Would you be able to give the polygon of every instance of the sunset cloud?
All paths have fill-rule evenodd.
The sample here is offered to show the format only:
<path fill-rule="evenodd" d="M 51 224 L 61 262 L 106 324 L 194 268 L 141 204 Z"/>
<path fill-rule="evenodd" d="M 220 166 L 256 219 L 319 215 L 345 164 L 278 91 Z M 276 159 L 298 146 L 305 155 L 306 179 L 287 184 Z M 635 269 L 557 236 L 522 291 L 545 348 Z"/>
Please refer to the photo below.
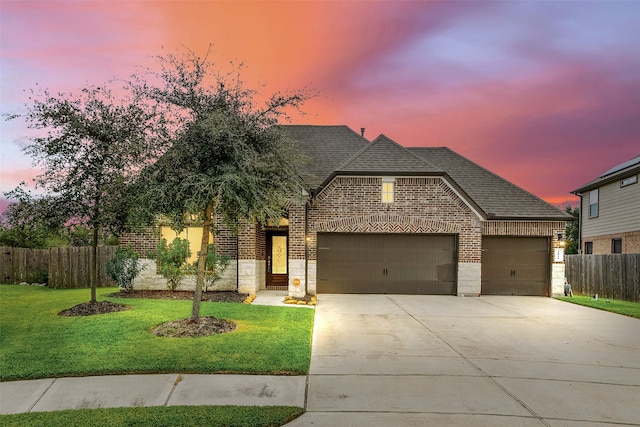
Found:
<path fill-rule="evenodd" d="M 636 46 L 640 17 L 640 2 L 612 2 L 520 1 L 516 2 L 386 1 L 377 2 L 211 1 L 152 2 L 148 1 L 2 1 L 0 52 L 2 113 L 19 111 L 26 100 L 23 90 L 36 84 L 65 91 L 133 73 L 137 66 L 151 63 L 151 55 L 185 46 L 202 54 L 212 42 L 216 62 L 224 66 L 232 59 L 247 64 L 243 76 L 249 87 L 267 83 L 266 92 L 312 86 L 320 91 L 320 96 L 307 104 L 308 116 L 296 117 L 296 123 L 345 124 L 357 130 L 364 126 L 370 140 L 382 132 L 404 145 L 447 146 L 553 204 L 573 199 L 569 192 L 604 171 L 640 153 L 640 53 Z M 25 133 L 17 123 L 0 127 L 3 155 L 0 183 L 2 192 L 14 187 L 21 170 L 27 170 L 30 162 L 17 148 Z"/>

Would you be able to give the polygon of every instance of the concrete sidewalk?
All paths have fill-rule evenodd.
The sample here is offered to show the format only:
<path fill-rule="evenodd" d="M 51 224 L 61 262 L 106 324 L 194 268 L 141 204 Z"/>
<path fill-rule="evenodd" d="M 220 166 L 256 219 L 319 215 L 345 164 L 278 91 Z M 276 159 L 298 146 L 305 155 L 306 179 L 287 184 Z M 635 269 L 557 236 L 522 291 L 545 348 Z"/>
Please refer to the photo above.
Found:
<path fill-rule="evenodd" d="M 0 414 L 54 411 L 68 409 L 152 406 L 209 405 L 272 406 L 293 406 L 304 407 L 306 380 L 307 376 L 218 375 L 184 374 L 159 374 L 155 375 L 134 375 L 81 377 L 4 382 L 0 383 Z"/>

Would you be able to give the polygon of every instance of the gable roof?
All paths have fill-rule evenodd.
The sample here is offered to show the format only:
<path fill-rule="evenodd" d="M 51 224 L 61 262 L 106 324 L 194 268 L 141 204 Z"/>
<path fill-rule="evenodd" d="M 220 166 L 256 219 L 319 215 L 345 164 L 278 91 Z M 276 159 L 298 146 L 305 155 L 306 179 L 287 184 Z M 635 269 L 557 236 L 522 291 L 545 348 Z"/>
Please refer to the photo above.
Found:
<path fill-rule="evenodd" d="M 396 174 L 398 175 L 409 174 L 437 173 L 442 174 L 443 170 L 438 168 L 426 160 L 422 159 L 411 152 L 404 147 L 384 135 L 380 135 L 375 140 L 368 144 L 335 169 L 337 174 L 348 174 L 363 173 L 376 175 L 385 174 Z"/>
<path fill-rule="evenodd" d="M 634 174 L 640 172 L 640 155 L 639 155 L 627 161 L 615 166 L 595 179 L 571 192 L 574 194 L 579 195 L 605 184 L 621 179 L 625 178 Z"/>
<path fill-rule="evenodd" d="M 570 215 L 565 213 L 534 195 L 464 157 L 445 147 L 407 147 L 410 151 L 438 166 L 446 172 L 482 210 L 488 219 L 541 219 L 566 221 L 575 219 Z"/>
<path fill-rule="evenodd" d="M 301 174 L 312 193 L 316 193 L 337 175 L 408 176 L 443 176 L 459 189 L 463 195 L 489 219 L 501 219 L 556 220 L 561 221 L 574 220 L 573 216 L 563 212 L 539 198 L 445 147 L 404 147 L 384 135 L 378 136 L 374 141 L 370 142 L 346 126 L 280 125 L 281 129 L 286 135 L 300 143 L 302 150 L 311 159 Z"/>

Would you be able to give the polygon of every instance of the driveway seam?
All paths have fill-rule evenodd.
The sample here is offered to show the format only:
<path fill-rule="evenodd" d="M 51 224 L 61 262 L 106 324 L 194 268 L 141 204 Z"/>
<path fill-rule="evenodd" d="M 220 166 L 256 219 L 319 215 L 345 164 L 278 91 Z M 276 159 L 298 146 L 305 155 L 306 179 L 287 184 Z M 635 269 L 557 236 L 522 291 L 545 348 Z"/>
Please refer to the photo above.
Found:
<path fill-rule="evenodd" d="M 454 347 L 447 341 L 408 311 L 397 301 L 392 296 L 387 296 L 388 299 L 400 309 L 424 328 L 435 336 L 443 343 L 491 381 L 494 384 L 501 389 L 547 427 L 551 427 L 551 425 L 547 422 L 531 408 L 515 395 L 501 384 L 492 376 L 483 370 L 472 361 Z"/>

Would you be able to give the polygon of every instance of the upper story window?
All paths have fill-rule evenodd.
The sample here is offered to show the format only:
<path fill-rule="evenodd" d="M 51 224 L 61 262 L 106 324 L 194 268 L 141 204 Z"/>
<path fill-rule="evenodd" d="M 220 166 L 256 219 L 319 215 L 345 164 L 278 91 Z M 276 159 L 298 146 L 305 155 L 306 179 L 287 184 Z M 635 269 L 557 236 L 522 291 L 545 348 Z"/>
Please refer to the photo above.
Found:
<path fill-rule="evenodd" d="M 623 187 L 634 184 L 638 182 L 638 175 L 636 175 L 620 180 L 620 186 Z"/>
<path fill-rule="evenodd" d="M 600 190 L 596 189 L 589 192 L 589 218 L 598 217 L 599 213 L 599 191 Z"/>
<path fill-rule="evenodd" d="M 394 190 L 395 178 L 391 177 L 382 177 L 382 186 L 381 199 L 383 203 L 394 203 Z"/>

